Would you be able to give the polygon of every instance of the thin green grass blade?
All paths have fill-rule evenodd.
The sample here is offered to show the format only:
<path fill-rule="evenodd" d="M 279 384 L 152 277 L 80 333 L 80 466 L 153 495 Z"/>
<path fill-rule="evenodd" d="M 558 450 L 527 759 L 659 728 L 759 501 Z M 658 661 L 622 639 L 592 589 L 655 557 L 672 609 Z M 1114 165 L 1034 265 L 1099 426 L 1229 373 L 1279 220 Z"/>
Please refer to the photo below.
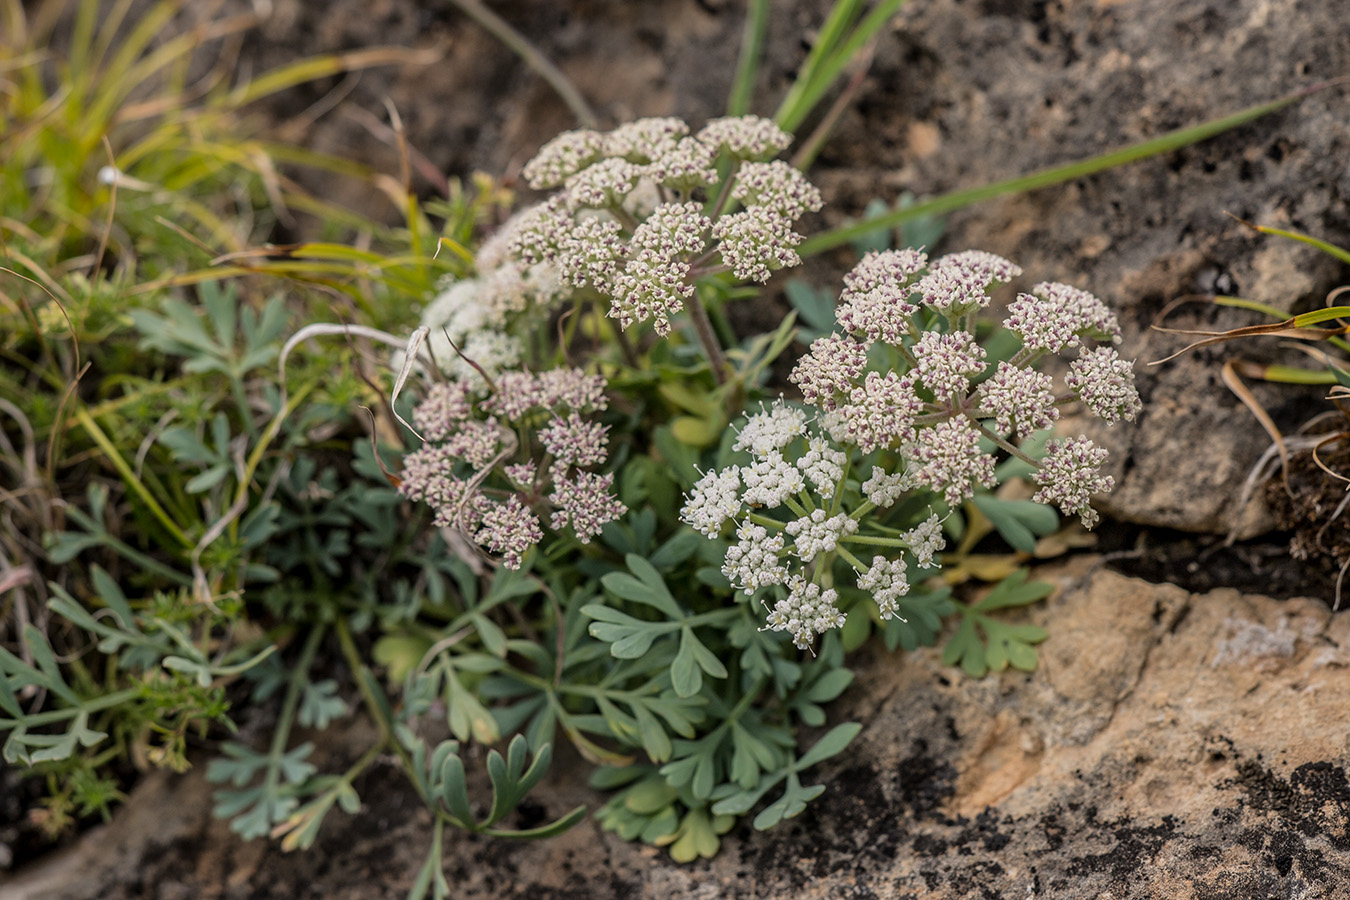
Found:
<path fill-rule="evenodd" d="M 1261 313 L 1273 319 L 1282 320 L 1286 318 L 1288 313 L 1275 307 L 1259 302 L 1231 296 L 1216 296 L 1213 301 L 1218 305 L 1246 309 Z M 1339 337 L 1332 336 L 1325 338 L 1329 343 L 1350 354 L 1350 343 Z"/>
<path fill-rule="evenodd" d="M 117 471 L 129 489 L 137 495 L 146 508 L 161 524 L 170 535 L 184 548 L 190 548 L 195 544 L 186 535 L 181 527 L 171 518 L 136 474 L 106 433 L 90 417 L 85 407 L 79 405 L 75 411 L 75 418 Z"/>
<path fill-rule="evenodd" d="M 414 50 L 404 47 L 383 46 L 368 48 L 348 53 L 312 57 L 268 72 L 229 95 L 225 105 L 231 108 L 238 108 L 266 96 L 297 85 L 329 76 L 385 65 L 415 65 L 436 62 L 442 55 L 439 50 Z"/>
<path fill-rule="evenodd" d="M 743 32 L 736 72 L 728 99 L 727 116 L 742 116 L 748 112 L 762 57 L 763 47 L 768 25 L 770 0 L 752 0 Z"/>
<path fill-rule="evenodd" d="M 813 76 L 792 114 L 779 123 L 785 130 L 794 131 L 816 106 L 841 74 L 866 45 L 896 13 L 906 0 L 884 0 L 871 11 L 840 47 L 830 54 Z"/>
<path fill-rule="evenodd" d="M 794 129 L 786 123 L 793 121 L 800 123 L 807 113 L 802 110 L 803 98 L 823 63 L 856 17 L 861 6 L 861 0 L 837 0 L 821 29 L 820 34 L 799 71 L 797 78 L 789 89 L 774 117 L 775 122 L 789 132 Z"/>
<path fill-rule="evenodd" d="M 1343 262 L 1350 264 L 1350 251 L 1330 243 L 1300 232 L 1260 225 L 1251 225 L 1254 229 L 1262 233 L 1278 236 L 1306 244 Z"/>
<path fill-rule="evenodd" d="M 1274 319 L 1281 320 L 1287 317 L 1288 313 L 1270 305 L 1244 298 L 1222 295 L 1216 295 L 1212 301 L 1217 305 L 1245 309 L 1257 312 Z"/>
<path fill-rule="evenodd" d="M 1288 325 L 1294 328 L 1303 328 L 1322 323 L 1330 320 L 1350 318 L 1350 306 L 1335 306 L 1311 311 L 1296 316 L 1289 320 Z"/>
<path fill-rule="evenodd" d="M 140 20 L 105 67 L 96 73 L 90 73 L 99 83 L 90 85 L 91 93 L 88 109 L 80 122 L 88 146 L 97 146 L 116 110 L 136 88 L 152 77 L 155 72 L 176 58 L 190 53 L 197 45 L 196 35 L 188 34 L 172 39 L 142 59 L 142 55 L 153 39 L 161 33 L 175 13 L 169 4 L 161 4 Z"/>
<path fill-rule="evenodd" d="M 1300 367 L 1281 365 L 1268 365 L 1260 368 L 1259 377 L 1266 381 L 1290 384 L 1313 385 L 1339 383 L 1335 373 L 1326 369 L 1313 370 Z"/>
<path fill-rule="evenodd" d="M 880 228 L 892 228 L 921 217 L 938 215 L 1006 195 L 1016 194 L 1051 186 L 1159 155 L 1200 142 L 1277 111 L 1338 82 L 1325 82 L 1268 102 L 1248 107 L 1238 112 L 1197 125 L 1172 131 L 1153 139 L 1086 159 L 978 187 L 954 191 L 875 218 L 834 229 L 807 240 L 797 250 L 804 258 L 847 243 L 857 237 Z"/>
<path fill-rule="evenodd" d="M 93 68 L 101 66 L 120 30 L 134 0 L 118 0 L 111 8 L 105 8 L 100 10 L 102 17 L 91 55 Z"/>

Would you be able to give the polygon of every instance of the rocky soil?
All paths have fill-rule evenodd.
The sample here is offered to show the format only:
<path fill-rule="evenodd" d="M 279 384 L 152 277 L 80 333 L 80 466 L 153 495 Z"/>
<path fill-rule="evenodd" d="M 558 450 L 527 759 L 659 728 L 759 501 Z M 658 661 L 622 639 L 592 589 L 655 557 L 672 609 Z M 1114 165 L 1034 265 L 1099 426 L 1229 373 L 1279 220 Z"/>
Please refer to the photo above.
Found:
<path fill-rule="evenodd" d="M 447 864 L 458 898 L 1153 898 L 1350 897 L 1350 752 L 1343 713 L 1350 690 L 1350 619 L 1330 613 L 1335 570 L 1294 561 L 1263 491 L 1242 506 L 1242 483 L 1269 440 L 1218 378 L 1223 360 L 1278 352 L 1258 343 L 1204 349 L 1165 366 L 1143 366 L 1182 347 L 1182 338 L 1149 330 L 1166 303 L 1186 293 L 1227 291 L 1293 311 L 1315 307 L 1348 273 L 1306 247 L 1255 235 L 1227 215 L 1350 241 L 1350 97 L 1338 87 L 1190 150 L 953 214 L 941 249 L 982 247 L 1019 261 L 1030 280 L 1065 280 L 1092 290 L 1116 307 L 1128 332 L 1121 352 L 1138 358 L 1143 418 L 1095 435 L 1112 448 L 1119 485 L 1103 509 L 1102 556 L 1080 556 L 1039 570 L 1060 589 L 1029 616 L 1050 630 L 1038 671 L 970 681 L 929 652 L 894 656 L 866 650 L 853 661 L 859 683 L 832 715 L 865 724 L 855 746 L 818 773 L 830 790 L 798 819 L 771 832 L 734 831 L 715 860 L 679 867 L 662 852 L 621 841 L 588 821 L 558 840 L 526 846 L 451 836 Z M 812 175 L 830 199 L 825 225 L 858 213 L 869 200 L 971 187 L 1126 145 L 1350 72 L 1350 26 L 1333 0 L 912 0 L 878 43 L 871 72 Z M 288 99 L 267 111 L 294 139 L 352 154 L 394 172 L 397 158 L 369 124 L 387 95 L 402 113 L 410 141 L 444 172 L 512 175 L 547 137 L 573 124 L 564 105 L 514 57 L 443 2 L 274 0 L 262 39 L 246 48 L 253 65 L 378 41 L 443 48 L 443 61 L 427 67 L 373 71 L 342 85 L 343 103 L 314 121 L 295 117 L 334 83 Z M 137 898 L 403 897 L 430 839 L 428 819 L 406 787 L 377 768 L 359 788 L 368 805 L 358 817 L 330 821 L 314 852 L 286 855 L 264 842 L 242 844 L 210 817 L 203 775 L 147 777 L 112 825 L 0 884 L 0 899 Z M 682 115 L 696 122 L 720 113 L 734 64 L 743 5 L 722 0 L 513 0 L 493 5 L 572 77 L 607 125 L 639 115 Z M 776 5 L 756 112 L 771 113 L 823 16 L 822 0 L 789 0 Z M 584 765 L 562 758 L 524 813 L 537 821 L 602 799 L 584 787 Z M 1323 407 L 1319 390 L 1256 385 L 1257 398 L 1290 431 Z M 1181 312 L 1168 323 L 1214 330 L 1253 323 L 1248 313 Z M 849 262 L 844 255 L 811 264 L 806 276 L 829 285 Z M 1236 526 L 1244 542 L 1224 551 L 1220 537 Z M 324 750 L 340 761 L 345 745 L 338 738 Z"/>
<path fill-rule="evenodd" d="M 834 716 L 866 725 L 849 752 L 818 772 L 830 789 L 799 818 L 768 833 L 739 827 L 714 860 L 679 866 L 661 852 L 604 833 L 593 820 L 552 841 L 522 845 L 451 835 L 446 865 L 458 900 L 632 898 L 1073 898 L 1237 900 L 1260 897 L 1343 898 L 1350 883 L 1350 789 L 1343 707 L 1350 684 L 1350 620 L 1315 600 L 1278 601 L 1225 588 L 1201 595 L 1120 575 L 1085 557 L 1039 572 L 1059 589 L 1031 618 L 1051 629 L 1039 670 L 972 681 L 941 665 L 937 651 L 857 658 L 858 685 Z M 242 843 L 209 814 L 203 775 L 150 777 L 116 820 L 0 890 L 4 900 L 187 898 L 397 898 L 407 893 L 429 838 L 430 818 L 410 790 L 377 770 L 358 786 L 368 805 L 358 817 L 331 822 L 313 851 L 288 855 L 263 842 Z M 521 814 L 523 825 L 553 817 L 581 802 L 595 808 L 604 798 L 584 787 L 584 763 L 561 760 Z M 325 748 L 338 766 L 345 750 L 341 739 Z"/>

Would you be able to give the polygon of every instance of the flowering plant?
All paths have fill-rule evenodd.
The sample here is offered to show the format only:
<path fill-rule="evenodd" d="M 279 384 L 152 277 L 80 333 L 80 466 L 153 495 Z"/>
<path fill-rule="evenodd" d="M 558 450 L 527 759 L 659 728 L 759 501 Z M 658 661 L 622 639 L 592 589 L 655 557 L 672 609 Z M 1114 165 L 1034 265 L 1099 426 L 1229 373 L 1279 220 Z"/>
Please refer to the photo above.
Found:
<path fill-rule="evenodd" d="M 1085 437 L 1052 440 L 1039 461 L 1012 443 L 1053 425 L 1063 404 L 1079 400 L 1107 423 L 1133 418 L 1141 407 L 1130 366 L 1110 345 L 1088 350 L 1087 339 L 1119 341 L 1117 321 L 1099 299 L 1063 284 L 1040 284 L 1013 302 L 1003 326 L 1021 340 L 1021 350 L 994 366 L 976 340 L 976 323 L 992 288 L 1021 274 L 1005 259 L 979 251 L 951 254 L 931 262 L 915 249 L 870 254 L 848 275 L 836 314 L 837 332 L 814 342 L 789 379 L 801 388 L 805 409 L 779 402 L 747 418 L 732 447 L 750 454 L 749 462 L 708 472 L 695 484 L 680 515 L 687 524 L 711 538 L 736 521 L 736 542 L 728 546 L 721 572 L 746 595 L 768 588 L 780 597 L 770 608 L 767 627 L 790 632 L 798 648 L 808 648 L 816 635 L 844 624 L 835 583 L 835 561 L 842 563 L 859 589 L 872 597 L 883 620 L 898 616 L 898 600 L 909 592 L 910 565 L 929 569 L 945 544 L 937 512 L 902 533 L 869 533 L 863 528 L 908 494 L 921 491 L 949 510 L 997 483 L 994 452 L 1001 450 L 1035 467 L 1036 502 L 1055 504 L 1090 527 L 1098 520 L 1089 495 L 1112 488 L 1112 479 L 1099 472 L 1107 453 Z M 1057 394 L 1051 377 L 1033 368 L 1044 356 L 1074 346 L 1081 348 L 1064 381 L 1068 390 Z M 879 344 L 885 364 L 869 365 L 869 351 Z"/>
<path fill-rule="evenodd" d="M 1038 599 L 1049 590 L 1017 573 L 970 607 L 929 584 L 965 503 L 1025 524 L 1004 531 L 1014 545 L 1057 526 L 1049 503 L 1093 526 L 1092 493 L 1111 489 L 1104 452 L 1084 436 L 1044 440 L 1066 404 L 1079 403 L 1108 423 L 1133 418 L 1141 407 L 1130 366 L 1114 350 L 1120 327 L 1099 299 L 1067 284 L 1039 283 L 1010 302 L 1001 330 L 987 324 L 993 291 L 1022 275 L 1009 260 L 976 250 L 931 259 L 916 248 L 870 252 L 845 277 L 830 333 L 811 342 L 779 390 L 798 390 L 801 399 L 765 398 L 738 427 L 719 434 L 671 428 L 657 399 L 738 418 L 767 364 L 792 342 L 791 319 L 773 336 L 723 351 L 727 328 L 711 321 L 728 280 L 765 281 L 775 269 L 798 264 L 796 219 L 821 207 L 820 193 L 786 163 L 770 161 L 789 138 L 764 119 L 716 119 L 694 134 L 678 119 L 644 119 L 610 132 L 572 131 L 547 144 L 523 172 L 532 186 L 557 192 L 509 220 L 478 252 L 476 276 L 450 285 L 427 309 L 414 344 L 429 383 L 410 422 L 425 444 L 404 457 L 400 493 L 429 505 L 448 544 L 481 571 L 487 558 L 541 580 L 553 598 L 573 598 L 543 620 L 557 635 L 557 655 L 533 649 L 528 663 L 471 664 L 492 674 L 485 693 L 509 702 L 492 716 L 522 729 L 539 750 L 559 725 L 601 768 L 595 783 L 620 790 L 600 814 L 605 827 L 667 845 L 680 860 L 713 852 L 721 832 L 778 784 L 787 791 L 755 820 L 762 828 L 799 811 L 818 790 L 801 788 L 797 772 L 843 749 L 857 729 L 842 725 L 800 757 L 790 723 L 821 724 L 820 706 L 848 684 L 842 651 L 866 638 L 875 620 L 893 645 L 933 644 L 948 613 L 963 617 L 945 656 L 975 674 L 1009 665 L 1032 668 L 1043 629 L 1000 622 L 993 611 Z M 1017 474 L 1036 485 L 1031 500 L 998 500 L 988 491 Z M 1067 349 L 1078 351 L 1059 384 L 1037 365 Z M 698 347 L 703 363 L 679 368 L 671 348 Z M 559 700 L 571 684 L 595 705 L 573 710 Z M 462 691 L 453 702 L 490 713 Z"/>

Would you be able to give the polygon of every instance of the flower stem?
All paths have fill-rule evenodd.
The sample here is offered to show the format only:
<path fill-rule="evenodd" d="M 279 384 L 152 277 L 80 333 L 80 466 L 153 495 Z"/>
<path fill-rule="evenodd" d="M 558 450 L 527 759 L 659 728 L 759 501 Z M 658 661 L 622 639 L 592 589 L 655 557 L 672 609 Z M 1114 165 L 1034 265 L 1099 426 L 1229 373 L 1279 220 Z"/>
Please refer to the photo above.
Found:
<path fill-rule="evenodd" d="M 707 313 L 700 299 L 696 296 L 685 300 L 684 305 L 689 314 L 699 340 L 703 348 L 718 385 L 727 384 L 727 373 L 728 365 L 724 354 L 719 344 Z"/>
<path fill-rule="evenodd" d="M 987 437 L 1000 447 L 1012 455 L 1034 466 L 1039 469 L 1041 464 L 1036 460 L 1015 446 L 991 431 L 982 424 L 971 419 L 973 423 L 983 436 Z"/>

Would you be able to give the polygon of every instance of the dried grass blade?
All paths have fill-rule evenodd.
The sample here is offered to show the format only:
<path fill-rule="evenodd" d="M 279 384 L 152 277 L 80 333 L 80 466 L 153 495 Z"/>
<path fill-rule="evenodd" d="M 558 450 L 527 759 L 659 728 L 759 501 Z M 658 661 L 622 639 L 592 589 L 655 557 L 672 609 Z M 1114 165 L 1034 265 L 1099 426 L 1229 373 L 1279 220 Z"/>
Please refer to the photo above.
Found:
<path fill-rule="evenodd" d="M 1222 380 L 1258 420 L 1279 449 L 1283 470 L 1282 479 L 1288 492 L 1288 452 L 1283 435 L 1272 419 L 1242 380 L 1238 370 L 1243 369 L 1245 374 L 1253 375 L 1251 364 L 1230 360 L 1223 365 L 1221 372 Z"/>

